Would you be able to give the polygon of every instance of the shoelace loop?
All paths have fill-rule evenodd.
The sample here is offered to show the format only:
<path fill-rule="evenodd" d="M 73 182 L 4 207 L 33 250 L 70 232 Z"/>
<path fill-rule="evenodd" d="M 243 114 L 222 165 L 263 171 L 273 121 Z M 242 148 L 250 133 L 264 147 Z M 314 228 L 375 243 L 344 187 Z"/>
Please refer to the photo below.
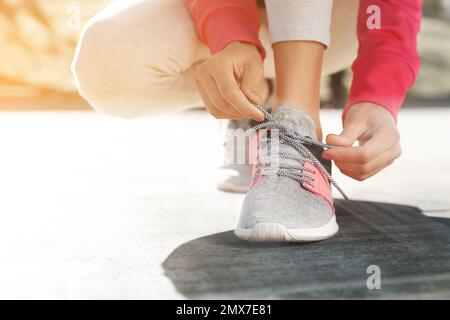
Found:
<path fill-rule="evenodd" d="M 265 117 L 264 121 L 245 131 L 245 135 L 248 136 L 255 134 L 261 129 L 278 129 L 280 142 L 288 145 L 297 150 L 299 154 L 295 154 L 290 152 L 279 152 L 279 159 L 292 159 L 299 163 L 298 165 L 281 165 L 274 169 L 269 168 L 265 173 L 261 168 L 266 165 L 270 165 L 270 163 L 264 163 L 264 165 L 257 165 L 253 179 L 261 175 L 274 174 L 289 177 L 301 183 L 306 183 L 312 186 L 312 179 L 308 172 L 314 174 L 315 171 L 305 166 L 305 161 L 307 160 L 314 164 L 347 201 L 348 197 L 322 164 L 305 145 L 313 145 L 328 149 L 338 148 L 338 146 L 323 143 L 314 138 L 303 135 L 288 125 L 276 119 L 256 102 L 249 101 L 263 113 Z"/>

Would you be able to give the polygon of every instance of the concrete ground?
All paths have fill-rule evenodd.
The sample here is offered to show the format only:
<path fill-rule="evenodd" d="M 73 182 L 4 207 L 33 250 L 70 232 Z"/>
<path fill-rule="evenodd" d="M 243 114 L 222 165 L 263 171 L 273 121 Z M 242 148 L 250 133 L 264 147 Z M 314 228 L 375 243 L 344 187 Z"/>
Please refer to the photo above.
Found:
<path fill-rule="evenodd" d="M 310 261 L 300 261 L 302 251 L 322 248 L 320 243 L 307 247 L 250 246 L 237 241 L 229 231 L 233 229 L 237 220 L 243 195 L 221 193 L 215 189 L 222 157 L 221 124 L 200 110 L 177 115 L 148 119 L 125 120 L 106 117 L 87 112 L 0 113 L 0 298 L 79 299 L 108 298 L 252 298 L 256 297 L 271 298 L 322 297 L 313 295 L 292 294 L 293 290 L 305 293 L 324 285 L 313 277 L 317 265 L 312 254 Z M 351 203 L 339 205 L 346 212 L 354 212 L 358 207 L 376 215 L 372 202 L 390 203 L 378 208 L 387 213 L 415 208 L 412 218 L 422 214 L 450 219 L 450 155 L 449 134 L 450 112 L 447 108 L 425 109 L 404 109 L 400 116 L 400 129 L 402 133 L 403 156 L 393 165 L 377 176 L 363 183 L 353 181 L 336 172 L 335 177 L 352 199 L 369 201 L 351 208 Z M 435 268 L 429 271 L 431 277 L 422 276 L 423 292 L 403 286 L 403 294 L 385 297 L 448 297 L 450 273 Z M 334 297 L 368 297 L 367 294 L 349 294 L 344 287 L 354 288 L 367 278 L 366 270 L 361 270 L 361 275 L 350 274 L 339 283 L 345 287 L 333 286 Z M 325 133 L 339 132 L 340 111 L 323 110 Z M 441 227 L 436 227 L 425 218 L 418 218 L 426 231 L 435 236 L 437 241 L 449 243 Z M 335 242 L 326 242 L 330 250 L 345 253 L 347 243 L 341 237 Z M 373 241 L 366 247 L 369 257 L 372 250 L 381 251 L 390 243 Z M 310 270 L 308 280 L 299 273 L 286 275 L 288 270 L 295 270 L 297 263 Z M 417 271 L 433 259 L 431 248 L 417 263 Z M 440 255 L 440 266 L 450 267 L 447 251 Z M 397 238 L 406 257 L 413 252 L 413 244 L 407 247 Z M 223 242 L 235 245 L 231 251 L 216 250 Z M 343 213 L 342 222 L 351 221 L 350 216 Z M 252 254 L 263 264 L 255 266 Z M 399 282 L 397 278 L 390 282 L 407 283 L 407 277 Z M 397 251 L 395 246 L 389 249 L 393 257 Z M 409 231 L 400 230 L 398 236 L 405 236 Z M 348 235 L 348 229 L 341 225 L 344 235 Z M 251 283 L 247 277 L 250 271 L 253 277 Z M 421 277 L 417 272 L 408 277 Z M 288 281 L 290 285 L 276 285 Z"/>

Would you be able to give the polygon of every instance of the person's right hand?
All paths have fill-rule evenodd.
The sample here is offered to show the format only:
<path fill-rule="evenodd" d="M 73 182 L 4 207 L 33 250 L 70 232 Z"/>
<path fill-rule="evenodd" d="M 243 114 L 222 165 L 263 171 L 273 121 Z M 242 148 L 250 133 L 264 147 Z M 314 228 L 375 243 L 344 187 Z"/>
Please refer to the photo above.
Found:
<path fill-rule="evenodd" d="M 264 78 L 263 66 L 263 62 L 259 52 L 255 45 L 241 42 L 232 42 L 219 52 L 203 63 L 196 67 L 196 80 L 198 89 L 205 104 L 211 115 L 219 119 L 231 119 L 248 118 L 260 121 L 264 120 L 264 114 L 248 101 L 248 98 L 259 104 L 264 103 L 264 89 L 267 84 Z"/>

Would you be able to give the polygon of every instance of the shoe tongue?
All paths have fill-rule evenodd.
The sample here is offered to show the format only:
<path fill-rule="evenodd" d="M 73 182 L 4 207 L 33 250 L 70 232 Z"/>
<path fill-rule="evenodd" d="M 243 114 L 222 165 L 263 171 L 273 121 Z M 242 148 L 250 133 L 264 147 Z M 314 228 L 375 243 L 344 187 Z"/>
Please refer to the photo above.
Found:
<path fill-rule="evenodd" d="M 311 118 L 304 112 L 295 107 L 283 106 L 278 107 L 276 112 L 272 114 L 275 119 L 284 123 L 288 125 L 292 128 L 296 130 L 303 135 L 308 136 L 312 138 L 317 138 L 316 134 L 315 125 Z"/>

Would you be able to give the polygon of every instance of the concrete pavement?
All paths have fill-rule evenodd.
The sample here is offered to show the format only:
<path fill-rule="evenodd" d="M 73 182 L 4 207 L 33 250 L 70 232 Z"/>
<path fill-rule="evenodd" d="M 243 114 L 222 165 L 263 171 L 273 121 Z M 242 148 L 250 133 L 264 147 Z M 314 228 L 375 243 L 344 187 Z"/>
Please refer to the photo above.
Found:
<path fill-rule="evenodd" d="M 315 297 L 373 297 L 361 288 L 367 277 L 365 265 L 387 245 L 391 256 L 401 251 L 403 260 L 393 260 L 386 267 L 386 294 L 378 297 L 448 297 L 450 268 L 448 226 L 446 218 L 450 218 L 450 154 L 449 135 L 450 111 L 446 108 L 404 109 L 399 117 L 402 136 L 403 156 L 393 165 L 377 176 L 363 183 L 353 181 L 336 172 L 336 178 L 352 199 L 383 203 L 379 205 L 358 201 L 340 205 L 342 234 L 336 240 L 313 246 L 253 246 L 237 241 L 229 231 L 235 227 L 243 195 L 225 194 L 215 189 L 222 158 L 222 139 L 220 123 L 199 110 L 161 118 L 126 120 L 106 117 L 87 112 L 0 113 L 0 193 L 0 298 L 156 298 L 235 298 L 269 297 L 282 298 Z M 339 278 L 327 279 L 312 271 L 320 264 L 330 271 L 336 260 L 312 259 L 318 251 L 324 254 L 336 252 L 335 259 L 348 259 L 346 250 L 357 220 L 359 209 L 376 217 L 370 224 L 374 232 L 358 234 L 367 245 L 360 263 Z M 325 133 L 338 132 L 340 125 L 340 111 L 323 110 Z M 408 269 L 404 264 L 405 278 L 392 271 L 395 264 L 413 258 L 418 262 Z M 385 227 L 395 230 L 396 237 L 386 243 L 383 231 Z M 416 251 L 404 244 L 411 239 L 421 242 Z M 440 220 L 427 219 L 424 215 L 444 218 Z M 377 212 L 383 212 L 384 219 L 377 220 Z M 424 229 L 418 228 L 417 222 L 424 223 Z M 404 220 L 410 214 L 412 223 Z M 413 234 L 420 231 L 421 238 Z"/>

